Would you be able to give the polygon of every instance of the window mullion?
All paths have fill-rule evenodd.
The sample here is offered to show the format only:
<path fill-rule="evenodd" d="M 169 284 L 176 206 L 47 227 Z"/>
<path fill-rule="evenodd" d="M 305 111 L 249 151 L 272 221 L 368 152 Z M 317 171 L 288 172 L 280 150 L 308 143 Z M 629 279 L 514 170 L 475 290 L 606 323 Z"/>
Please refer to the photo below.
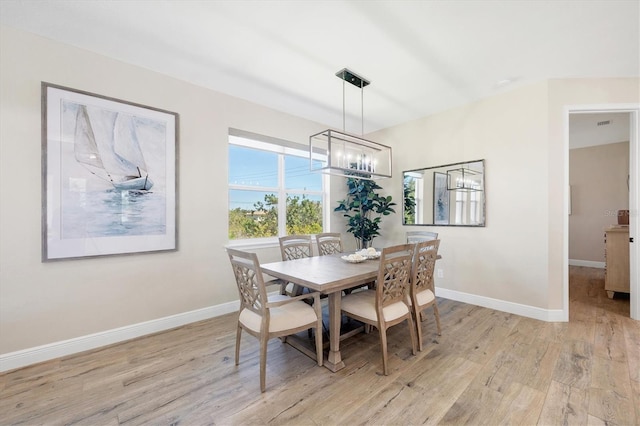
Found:
<path fill-rule="evenodd" d="M 228 188 L 232 190 L 254 191 L 259 192 L 271 192 L 276 193 L 279 191 L 279 187 L 259 186 L 242 185 L 234 184 L 228 184 Z"/>
<path fill-rule="evenodd" d="M 278 154 L 278 184 L 279 188 L 278 195 L 278 223 L 279 235 L 283 236 L 287 236 L 286 221 L 286 202 L 285 179 L 285 159 L 283 154 Z"/>
<path fill-rule="evenodd" d="M 323 222 L 322 224 L 323 228 L 323 232 L 329 232 L 331 228 L 330 229 L 331 208 L 329 203 L 330 199 L 329 194 L 327 189 L 330 187 L 330 179 L 328 175 L 322 175 L 323 183 L 323 189 L 321 197 L 323 209 Z"/>
<path fill-rule="evenodd" d="M 328 195 L 329 177 L 322 174 L 321 186 L 319 190 L 317 179 L 310 178 L 300 164 L 300 158 L 308 158 L 309 152 L 292 145 L 282 145 L 266 140 L 255 140 L 230 134 L 229 145 L 234 146 L 233 157 L 230 157 L 228 186 L 230 203 L 240 207 L 229 208 L 229 233 L 240 237 L 230 237 L 236 244 L 271 243 L 277 242 L 275 237 L 288 235 L 287 218 L 288 209 L 287 196 L 294 196 L 306 203 L 305 198 L 310 198 L 315 201 L 308 201 L 313 211 L 308 213 L 305 209 L 296 209 L 293 214 L 301 216 L 300 220 L 304 223 L 302 232 L 313 233 L 315 229 L 324 230 L 329 229 L 329 218 L 331 214 Z M 269 158 L 268 168 L 262 164 L 254 170 L 242 166 L 244 161 L 241 155 L 246 152 L 250 161 L 255 161 L 254 157 L 264 157 L 264 154 L 253 154 L 258 151 L 273 153 Z M 265 212 L 254 212 L 249 203 L 265 202 L 268 194 L 275 194 L 278 200 L 275 213 L 265 205 Z M 273 215 L 277 212 L 277 230 L 273 229 Z M 277 170 L 273 170 L 273 159 L 276 159 Z M 231 176 L 232 168 L 236 172 L 232 181 Z M 307 188 L 307 179 L 313 191 Z M 251 227 L 251 219 L 255 226 Z M 287 178 L 291 181 L 287 184 Z M 273 235 L 276 231 L 279 235 Z M 288 185 L 291 189 L 287 190 Z"/>

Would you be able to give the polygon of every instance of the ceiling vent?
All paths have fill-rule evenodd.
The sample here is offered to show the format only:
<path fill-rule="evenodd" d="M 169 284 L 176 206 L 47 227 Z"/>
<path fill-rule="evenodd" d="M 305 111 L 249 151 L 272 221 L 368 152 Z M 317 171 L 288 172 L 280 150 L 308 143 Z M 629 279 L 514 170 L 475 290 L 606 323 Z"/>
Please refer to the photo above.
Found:
<path fill-rule="evenodd" d="M 607 120 L 605 121 L 601 121 L 597 122 L 597 126 L 600 126 L 607 125 L 611 124 L 611 120 Z"/>

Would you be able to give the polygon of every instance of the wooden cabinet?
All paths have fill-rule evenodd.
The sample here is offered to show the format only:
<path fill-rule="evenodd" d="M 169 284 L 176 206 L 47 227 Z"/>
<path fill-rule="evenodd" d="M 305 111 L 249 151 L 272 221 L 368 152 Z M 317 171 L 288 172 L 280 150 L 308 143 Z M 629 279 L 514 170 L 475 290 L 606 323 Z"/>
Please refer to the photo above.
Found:
<path fill-rule="evenodd" d="M 605 288 L 609 298 L 613 298 L 614 292 L 622 292 L 629 293 L 630 289 L 629 237 L 629 230 L 628 225 L 614 225 L 607 229 L 605 235 L 605 260 L 606 264 L 605 277 Z"/>

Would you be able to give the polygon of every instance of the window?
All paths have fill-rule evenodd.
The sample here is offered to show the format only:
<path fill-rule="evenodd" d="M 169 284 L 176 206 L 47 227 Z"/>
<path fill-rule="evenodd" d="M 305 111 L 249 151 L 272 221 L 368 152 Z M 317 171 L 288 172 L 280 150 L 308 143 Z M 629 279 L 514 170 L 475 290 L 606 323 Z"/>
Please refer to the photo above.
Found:
<path fill-rule="evenodd" d="M 424 183 L 423 175 L 410 172 L 404 172 L 404 182 L 403 186 L 404 190 L 404 224 L 422 224 L 423 213 L 424 209 L 423 189 Z"/>
<path fill-rule="evenodd" d="M 464 218 L 466 217 L 465 213 L 466 205 L 466 200 L 468 192 L 459 190 L 455 190 L 456 202 L 455 219 L 454 224 L 464 224 Z"/>
<path fill-rule="evenodd" d="M 456 201 L 455 224 L 465 225 L 478 223 L 480 215 L 479 212 L 480 207 L 479 198 L 479 191 L 466 191 L 456 190 Z"/>
<path fill-rule="evenodd" d="M 470 223 L 473 224 L 479 223 L 480 219 L 479 208 L 480 210 L 479 196 L 480 194 L 476 191 L 472 191 L 470 194 Z"/>
<path fill-rule="evenodd" d="M 327 215 L 324 208 L 325 202 L 325 175 L 310 172 L 308 151 L 301 145 L 259 136 L 242 136 L 231 134 L 229 138 L 229 172 L 228 181 L 229 197 L 228 236 L 230 241 L 273 239 L 280 236 L 295 234 L 313 234 L 322 232 Z"/>

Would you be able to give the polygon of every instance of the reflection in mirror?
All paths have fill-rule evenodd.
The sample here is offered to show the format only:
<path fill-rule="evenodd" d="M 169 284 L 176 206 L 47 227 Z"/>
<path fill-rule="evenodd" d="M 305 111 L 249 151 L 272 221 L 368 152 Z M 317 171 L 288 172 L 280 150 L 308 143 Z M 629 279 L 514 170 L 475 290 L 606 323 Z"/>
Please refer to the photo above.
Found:
<path fill-rule="evenodd" d="M 403 225 L 409 225 L 479 226 L 485 226 L 484 160 L 472 161 L 412 170 L 403 172 Z"/>

